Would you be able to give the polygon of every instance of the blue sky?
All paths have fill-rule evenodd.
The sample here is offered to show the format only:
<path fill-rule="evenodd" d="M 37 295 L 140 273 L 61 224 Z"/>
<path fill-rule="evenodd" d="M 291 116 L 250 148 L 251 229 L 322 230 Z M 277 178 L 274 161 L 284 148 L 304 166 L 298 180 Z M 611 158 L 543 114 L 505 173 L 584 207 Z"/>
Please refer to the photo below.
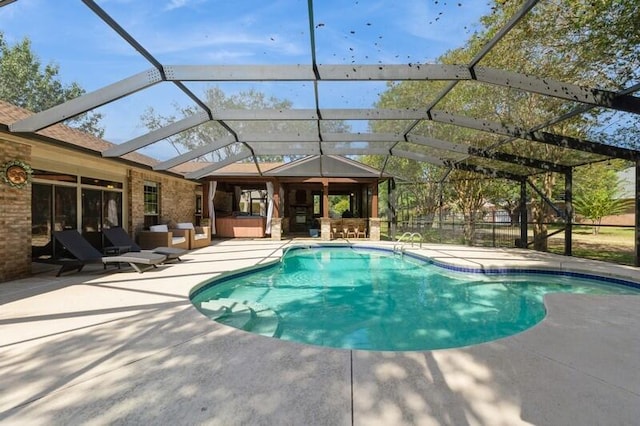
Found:
<path fill-rule="evenodd" d="M 102 0 L 97 3 L 163 64 L 309 64 L 311 60 L 306 0 L 236 0 Z M 462 45 L 477 26 L 479 17 L 490 10 L 486 0 L 467 0 L 447 1 L 425 0 L 315 0 L 314 5 L 315 32 L 318 62 L 324 64 L 429 63 L 448 50 Z M 79 0 L 19 0 L 0 9 L 0 28 L 9 44 L 28 36 L 32 43 L 33 49 L 44 64 L 53 62 L 59 65 L 61 78 L 66 82 L 76 81 L 89 92 L 150 68 L 150 64 L 114 32 Z M 106 130 L 105 139 L 119 144 L 147 131 L 140 125 L 140 116 L 148 105 L 165 114 L 172 113 L 174 104 L 188 105 L 192 102 L 170 82 L 160 84 L 100 108 Z M 320 100 L 322 107 L 333 108 L 370 107 L 384 87 L 381 83 L 343 84 L 326 84 L 321 85 Z M 242 85 L 224 85 L 228 94 L 252 88 L 277 97 L 291 100 L 296 108 L 313 108 L 312 85 L 300 83 L 250 83 Z M 200 96 L 210 83 L 188 83 L 189 88 Z"/>

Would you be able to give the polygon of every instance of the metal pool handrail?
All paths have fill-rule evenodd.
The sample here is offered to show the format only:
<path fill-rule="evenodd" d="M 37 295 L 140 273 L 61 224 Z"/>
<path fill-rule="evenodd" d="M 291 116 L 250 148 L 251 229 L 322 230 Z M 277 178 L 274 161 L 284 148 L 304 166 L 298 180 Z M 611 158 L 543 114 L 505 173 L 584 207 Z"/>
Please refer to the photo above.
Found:
<path fill-rule="evenodd" d="M 422 244 L 423 238 L 421 234 L 417 232 L 406 232 L 398 238 L 397 243 L 399 244 L 394 245 L 393 250 L 394 252 L 398 251 L 402 252 L 406 244 L 410 242 L 412 248 L 414 241 L 414 237 L 419 237 L 419 247 L 422 248 Z M 406 237 L 410 238 L 410 241 L 402 241 Z"/>

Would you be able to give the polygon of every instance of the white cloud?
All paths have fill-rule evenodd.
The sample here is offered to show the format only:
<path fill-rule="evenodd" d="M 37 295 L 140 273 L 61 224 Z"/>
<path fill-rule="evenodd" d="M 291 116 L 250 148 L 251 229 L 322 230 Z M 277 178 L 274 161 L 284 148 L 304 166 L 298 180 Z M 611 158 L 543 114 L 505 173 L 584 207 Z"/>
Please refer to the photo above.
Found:
<path fill-rule="evenodd" d="M 168 4 L 164 7 L 164 10 L 167 11 L 176 9 L 180 9 L 182 7 L 188 6 L 191 2 L 191 4 L 196 3 L 202 3 L 202 0 L 170 0 Z"/>

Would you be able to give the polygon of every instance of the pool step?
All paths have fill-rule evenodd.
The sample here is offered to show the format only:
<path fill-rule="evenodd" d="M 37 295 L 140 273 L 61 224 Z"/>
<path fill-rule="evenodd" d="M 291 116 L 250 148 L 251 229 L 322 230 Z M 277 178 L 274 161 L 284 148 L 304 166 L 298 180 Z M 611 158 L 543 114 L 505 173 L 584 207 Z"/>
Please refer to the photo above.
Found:
<path fill-rule="evenodd" d="M 280 334 L 279 325 L 279 320 L 277 314 L 267 306 L 254 302 L 241 301 L 232 299 L 221 298 L 200 303 L 199 310 L 211 319 L 229 326 L 269 337 L 276 337 Z"/>
<path fill-rule="evenodd" d="M 200 310 L 211 319 L 229 326 L 242 329 L 251 321 L 253 315 L 251 308 L 239 301 L 231 299 L 219 299 L 200 303 Z"/>
<path fill-rule="evenodd" d="M 271 337 L 279 337 L 279 319 L 276 313 L 268 307 L 254 302 L 254 303 L 245 302 L 252 310 L 254 314 L 250 324 L 244 329 L 260 335 Z"/>

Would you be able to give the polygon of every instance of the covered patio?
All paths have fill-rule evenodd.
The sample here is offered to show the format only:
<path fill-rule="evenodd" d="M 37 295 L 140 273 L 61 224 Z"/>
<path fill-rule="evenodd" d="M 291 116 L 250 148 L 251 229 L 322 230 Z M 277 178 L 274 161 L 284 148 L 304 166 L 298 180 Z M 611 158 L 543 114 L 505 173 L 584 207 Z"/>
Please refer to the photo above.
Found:
<path fill-rule="evenodd" d="M 212 200 L 204 206 L 203 216 L 215 222 L 216 236 L 221 237 L 261 237 L 267 234 L 274 240 L 294 236 L 314 236 L 326 240 L 342 237 L 366 237 L 380 241 L 380 219 L 378 213 L 378 186 L 392 176 L 340 156 L 312 156 L 285 164 L 274 163 L 262 168 L 262 172 L 252 163 L 238 163 L 222 167 L 214 171 L 207 171 L 207 177 L 203 185 L 205 194 L 214 194 Z M 330 197 L 340 197 L 344 202 L 342 211 L 333 210 Z M 342 218 L 349 219 L 348 224 L 343 227 Z"/>

